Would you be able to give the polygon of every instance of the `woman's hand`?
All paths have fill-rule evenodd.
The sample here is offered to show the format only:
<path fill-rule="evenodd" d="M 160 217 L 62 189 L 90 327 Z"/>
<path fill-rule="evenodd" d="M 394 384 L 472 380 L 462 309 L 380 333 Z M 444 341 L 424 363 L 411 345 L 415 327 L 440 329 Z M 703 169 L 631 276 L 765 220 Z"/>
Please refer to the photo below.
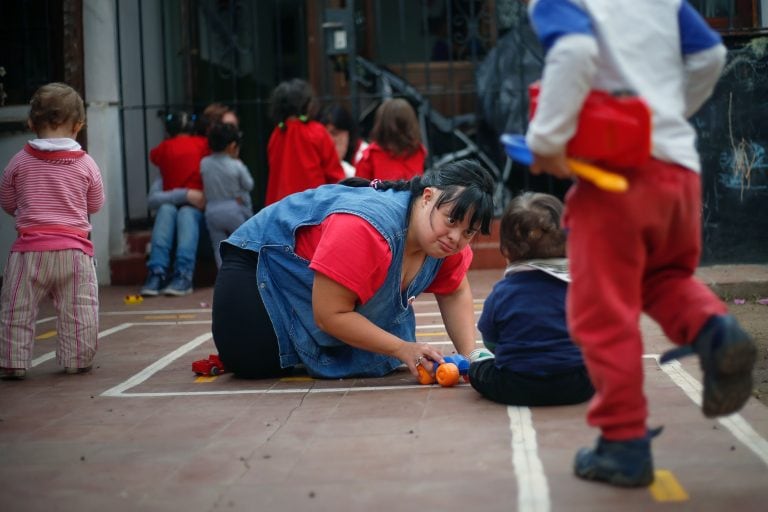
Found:
<path fill-rule="evenodd" d="M 425 343 L 419 342 L 402 342 L 394 356 L 401 360 L 408 368 L 412 375 L 418 378 L 418 372 L 417 367 L 421 364 L 429 373 L 433 370 L 436 364 L 440 364 L 444 362 L 443 358 L 441 353 Z"/>
<path fill-rule="evenodd" d="M 204 210 L 205 206 L 205 197 L 203 191 L 194 189 L 188 189 L 187 194 L 187 200 L 189 204 L 200 210 Z"/>
<path fill-rule="evenodd" d="M 533 161 L 530 167 L 531 173 L 536 175 L 544 173 L 550 174 L 559 179 L 568 179 L 573 177 L 572 171 L 568 165 L 565 153 L 560 153 L 552 155 L 543 155 L 534 153 L 533 157 Z"/>
<path fill-rule="evenodd" d="M 444 362 L 441 353 L 425 343 L 407 342 L 377 326 L 355 310 L 357 295 L 349 289 L 321 273 L 315 272 L 312 294 L 313 315 L 316 323 L 321 330 L 354 347 L 398 358 L 406 365 L 414 376 L 418 377 L 417 362 L 424 365 L 426 369 L 431 370 L 433 362 Z"/>

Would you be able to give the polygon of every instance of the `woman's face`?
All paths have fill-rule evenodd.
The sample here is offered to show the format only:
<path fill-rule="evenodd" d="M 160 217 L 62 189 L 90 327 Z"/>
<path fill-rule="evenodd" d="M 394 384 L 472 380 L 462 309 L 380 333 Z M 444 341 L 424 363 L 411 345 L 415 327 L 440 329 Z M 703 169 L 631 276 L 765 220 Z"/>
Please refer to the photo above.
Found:
<path fill-rule="evenodd" d="M 335 125 L 328 123 L 326 127 L 334 142 L 337 154 L 340 160 L 343 160 L 348 148 L 349 142 L 349 131 L 338 129 Z"/>
<path fill-rule="evenodd" d="M 221 124 L 231 124 L 235 126 L 239 127 L 239 121 L 237 115 L 231 111 L 227 111 L 222 115 L 221 120 Z"/>
<path fill-rule="evenodd" d="M 414 214 L 411 227 L 413 228 L 416 241 L 429 257 L 442 258 L 458 253 L 470 242 L 478 230 L 476 226 L 470 226 L 471 211 L 467 213 L 462 221 L 455 219 L 450 216 L 453 205 L 449 203 L 436 208 L 436 203 L 441 194 L 439 190 L 429 187 L 424 190 L 423 195 L 414 206 Z"/>

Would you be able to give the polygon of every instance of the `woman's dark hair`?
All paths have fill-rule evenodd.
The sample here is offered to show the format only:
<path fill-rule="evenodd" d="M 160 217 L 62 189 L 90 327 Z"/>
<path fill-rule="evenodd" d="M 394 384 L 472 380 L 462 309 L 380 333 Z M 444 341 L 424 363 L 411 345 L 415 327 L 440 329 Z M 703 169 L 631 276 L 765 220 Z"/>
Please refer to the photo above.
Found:
<path fill-rule="evenodd" d="M 414 110 L 410 103 L 406 100 L 401 98 L 392 98 L 384 101 L 377 109 L 375 119 L 370 138 L 378 143 L 385 150 L 397 156 L 410 155 L 417 151 L 421 143 L 420 126 Z"/>
<path fill-rule="evenodd" d="M 241 137 L 239 129 L 235 126 L 231 124 L 217 123 L 210 127 L 208 134 L 208 145 L 213 152 L 220 152 L 224 150 L 233 142 L 240 144 Z"/>
<path fill-rule="evenodd" d="M 340 184 L 353 187 L 362 187 L 369 186 L 381 191 L 385 190 L 410 191 L 412 195 L 412 204 L 421 197 L 425 188 L 432 187 L 441 191 L 434 208 L 449 204 L 453 205 L 449 215 L 456 220 L 463 221 L 466 215 L 470 214 L 470 226 L 478 226 L 482 234 L 489 234 L 494 211 L 493 198 L 495 184 L 491 175 L 476 160 L 459 160 L 447 164 L 437 169 L 430 169 L 421 176 L 416 176 L 410 180 L 384 181 L 353 177 L 342 180 Z"/>
<path fill-rule="evenodd" d="M 354 158 L 360 137 L 358 126 L 349 110 L 344 106 L 340 104 L 333 104 L 324 108 L 319 116 L 318 121 L 325 125 L 333 125 L 336 129 L 347 131 L 349 135 L 349 140 L 346 153 L 342 159 L 354 165 Z"/>
<path fill-rule="evenodd" d="M 566 253 L 566 235 L 560 224 L 564 207 L 562 202 L 554 196 L 542 193 L 525 192 L 513 198 L 505 209 L 500 222 L 500 248 L 503 255 L 510 261 L 514 261 L 530 259 L 564 257 Z"/>
<path fill-rule="evenodd" d="M 184 111 L 174 111 L 168 113 L 165 117 L 165 128 L 168 135 L 172 137 L 184 133 L 192 133 L 193 128 L 190 115 Z"/>
<path fill-rule="evenodd" d="M 312 118 L 316 114 L 317 108 L 317 104 L 314 92 L 309 83 L 304 80 L 297 78 L 282 82 L 273 90 L 270 100 L 271 106 L 270 111 L 270 115 L 273 121 L 277 125 L 283 123 L 290 117 L 300 117 Z"/>
<path fill-rule="evenodd" d="M 230 107 L 220 102 L 215 102 L 208 105 L 199 116 L 196 117 L 195 121 L 194 132 L 199 135 L 203 136 L 207 136 L 208 132 L 213 125 L 221 122 L 224 115 L 229 112 L 235 112 Z"/>

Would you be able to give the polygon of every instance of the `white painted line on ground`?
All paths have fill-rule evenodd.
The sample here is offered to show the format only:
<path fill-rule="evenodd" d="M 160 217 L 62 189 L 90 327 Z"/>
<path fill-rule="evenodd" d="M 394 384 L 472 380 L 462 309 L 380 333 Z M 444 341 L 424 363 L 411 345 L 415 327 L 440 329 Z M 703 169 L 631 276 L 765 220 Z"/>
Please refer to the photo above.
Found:
<path fill-rule="evenodd" d="M 198 313 L 209 314 L 213 311 L 209 308 L 202 308 L 198 309 L 186 309 L 170 310 L 164 309 L 144 310 L 122 311 L 104 311 L 100 312 L 100 316 L 142 316 L 182 314 L 193 314 Z M 421 312 L 415 313 L 415 317 L 419 318 L 434 317 L 440 317 L 442 313 L 438 312 Z M 36 321 L 39 323 L 56 319 L 56 317 L 49 317 Z M 479 315 L 480 311 L 475 312 Z"/>
<path fill-rule="evenodd" d="M 433 307 L 431 306 L 437 307 L 437 301 L 433 300 L 422 300 L 418 299 L 412 304 L 415 306 L 417 305 L 421 307 L 428 306 Z M 485 299 L 473 299 L 473 304 L 484 304 Z"/>
<path fill-rule="evenodd" d="M 197 337 L 170 353 L 160 359 L 124 382 L 102 393 L 101 396 L 121 396 L 122 392 L 138 385 L 182 355 L 211 339 L 211 333 L 206 333 Z"/>
<path fill-rule="evenodd" d="M 314 394 L 337 393 L 363 392 L 380 391 L 395 391 L 419 389 L 429 390 L 434 388 L 435 386 L 417 384 L 415 385 L 348 387 L 320 388 L 307 387 L 287 389 L 249 389 L 213 391 L 177 392 L 119 392 L 108 395 L 106 394 L 118 387 L 101 394 L 102 396 L 125 397 L 162 397 L 185 396 L 218 395 L 268 394 Z M 460 384 L 453 387 L 465 387 L 469 384 Z"/>
<path fill-rule="evenodd" d="M 134 322 L 131 324 L 135 326 L 140 326 L 179 325 L 210 325 L 211 321 L 209 320 L 180 320 L 176 321 L 170 320 L 165 321 L 157 320 L 150 321 Z"/>
<path fill-rule="evenodd" d="M 510 420 L 512 459 L 518 486 L 518 499 L 516 509 L 521 512 L 548 512 L 550 508 L 550 499 L 547 478 L 537 452 L 536 432 L 533 426 L 530 409 L 526 407 L 519 407 L 507 406 L 507 412 Z"/>
<path fill-rule="evenodd" d="M 157 397 L 180 396 L 213 395 L 262 394 L 328 393 L 393 390 L 420 389 L 431 387 L 420 385 L 388 386 L 351 387 L 335 388 L 316 388 L 312 387 L 287 389 L 255 389 L 188 392 L 184 391 L 128 393 L 126 391 L 144 382 L 177 359 L 212 338 L 212 334 L 208 332 L 197 337 L 168 354 L 127 380 L 102 393 L 101 396 L 124 397 Z M 161 322 L 155 321 L 151 322 L 141 322 L 125 323 L 104 332 L 100 337 L 132 326 L 163 325 L 174 325 L 181 324 L 188 325 L 209 323 L 205 321 L 195 321 Z M 433 341 L 425 343 L 432 345 L 442 345 L 451 344 L 451 341 Z M 476 340 L 477 344 L 482 344 L 482 340 Z"/>
<path fill-rule="evenodd" d="M 119 331 L 126 329 L 135 324 L 129 323 L 124 323 L 119 325 L 103 331 L 99 333 L 98 338 L 99 339 Z M 33 359 L 31 363 L 31 367 L 35 367 L 55 357 L 55 351 L 51 351 L 42 355 L 37 358 Z"/>
<path fill-rule="evenodd" d="M 44 354 L 32 360 L 31 365 L 31 367 L 35 367 L 45 362 L 54 358 L 55 356 L 55 351 L 53 351 Z"/>
<path fill-rule="evenodd" d="M 180 314 L 203 313 L 211 313 L 211 308 L 198 308 L 196 309 L 179 309 L 175 310 L 169 309 L 140 310 L 124 311 L 100 311 L 100 316 L 134 316 L 138 315 L 141 316 L 163 314 Z"/>
<path fill-rule="evenodd" d="M 718 421 L 759 458 L 768 466 L 768 441 L 761 437 L 740 414 L 736 413 L 729 416 L 717 419 Z M 679 361 L 673 361 L 659 366 L 685 393 L 697 406 L 701 406 L 702 384 L 683 368 Z M 658 364 L 658 355 L 654 355 L 657 362 Z"/>

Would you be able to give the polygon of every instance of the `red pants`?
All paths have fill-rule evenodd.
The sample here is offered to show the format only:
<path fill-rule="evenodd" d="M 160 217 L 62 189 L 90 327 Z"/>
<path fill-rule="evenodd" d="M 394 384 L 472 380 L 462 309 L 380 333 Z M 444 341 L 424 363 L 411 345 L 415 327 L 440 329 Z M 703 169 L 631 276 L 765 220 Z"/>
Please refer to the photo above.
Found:
<path fill-rule="evenodd" d="M 629 192 L 617 193 L 604 191 L 585 181 L 580 181 L 569 191 L 566 201 L 565 224 L 568 229 L 568 252 L 572 280 L 567 301 L 568 324 L 573 338 L 581 347 L 596 393 L 589 406 L 588 423 L 601 429 L 603 437 L 610 440 L 624 440 L 646 435 L 647 405 L 643 390 L 643 345 L 639 326 L 640 314 L 645 312 L 658 323 L 672 342 L 679 345 L 690 344 L 709 316 L 726 313 L 727 308 L 706 286 L 693 277 L 701 252 L 701 214 L 700 179 L 696 173 L 672 164 L 652 160 L 641 168 L 621 171 L 629 181 Z"/>

